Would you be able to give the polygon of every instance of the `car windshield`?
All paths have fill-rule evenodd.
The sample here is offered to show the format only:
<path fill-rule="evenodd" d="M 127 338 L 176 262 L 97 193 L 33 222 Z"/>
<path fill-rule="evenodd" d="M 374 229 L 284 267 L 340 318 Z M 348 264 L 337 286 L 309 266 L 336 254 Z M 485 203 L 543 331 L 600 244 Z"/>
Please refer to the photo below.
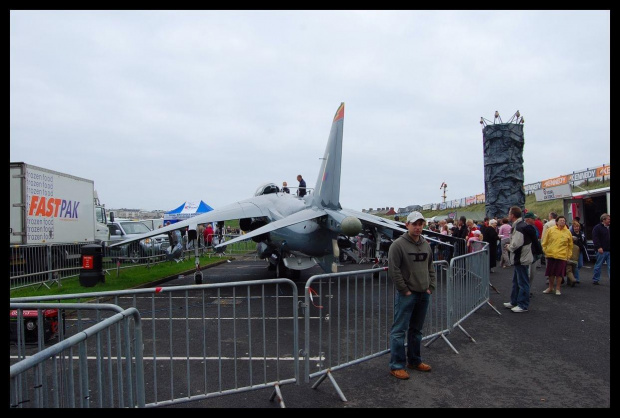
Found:
<path fill-rule="evenodd" d="M 127 234 L 140 234 L 145 233 L 150 231 L 150 229 L 145 225 L 141 222 L 122 222 L 121 224 L 123 228 Z"/>

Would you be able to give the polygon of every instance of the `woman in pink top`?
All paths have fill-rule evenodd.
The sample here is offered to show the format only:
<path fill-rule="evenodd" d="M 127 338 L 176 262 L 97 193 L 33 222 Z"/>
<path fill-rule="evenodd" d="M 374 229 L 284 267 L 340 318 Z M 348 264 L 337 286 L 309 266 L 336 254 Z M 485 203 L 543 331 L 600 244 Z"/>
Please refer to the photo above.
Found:
<path fill-rule="evenodd" d="M 511 226 L 507 217 L 502 219 L 502 224 L 499 228 L 498 230 L 498 234 L 500 238 L 510 238 Z"/>
<path fill-rule="evenodd" d="M 510 264 L 508 253 L 503 249 L 505 244 L 510 243 L 510 238 L 511 226 L 509 222 L 508 218 L 502 218 L 502 224 L 498 230 L 498 235 L 500 239 L 501 243 L 499 248 L 502 251 L 500 265 L 503 268 L 507 268 Z"/>

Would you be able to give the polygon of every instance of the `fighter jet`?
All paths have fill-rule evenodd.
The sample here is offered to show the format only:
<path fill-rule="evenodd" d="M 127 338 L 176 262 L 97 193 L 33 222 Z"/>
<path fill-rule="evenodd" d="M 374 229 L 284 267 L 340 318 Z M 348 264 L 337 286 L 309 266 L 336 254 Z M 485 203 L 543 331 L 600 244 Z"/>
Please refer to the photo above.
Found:
<path fill-rule="evenodd" d="M 404 223 L 341 207 L 340 200 L 340 187 L 344 116 L 345 105 L 343 101 L 338 108 L 333 119 L 329 136 L 315 186 L 303 197 L 283 192 L 275 183 L 262 184 L 257 189 L 254 196 L 188 219 L 121 242 L 113 243 L 111 247 L 118 246 L 174 230 L 188 228 L 195 231 L 200 224 L 237 220 L 244 234 L 214 246 L 216 248 L 250 239 L 257 243 L 257 256 L 269 261 L 268 268 L 275 270 L 276 277 L 298 278 L 300 271 L 319 265 L 327 273 L 337 271 L 341 247 L 347 247 L 358 234 L 372 235 L 378 251 L 382 240 L 389 242 L 406 231 Z"/>

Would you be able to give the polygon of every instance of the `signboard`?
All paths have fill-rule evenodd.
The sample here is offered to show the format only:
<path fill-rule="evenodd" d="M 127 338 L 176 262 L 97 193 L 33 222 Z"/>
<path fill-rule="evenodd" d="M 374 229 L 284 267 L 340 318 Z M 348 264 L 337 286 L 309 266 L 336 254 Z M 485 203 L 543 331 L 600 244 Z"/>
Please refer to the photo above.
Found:
<path fill-rule="evenodd" d="M 569 184 L 561 184 L 561 185 L 553 187 L 542 188 L 534 192 L 536 197 L 536 201 L 545 201 L 562 198 L 568 197 L 572 196 L 571 188 Z"/>
<path fill-rule="evenodd" d="M 557 186 L 566 183 L 578 183 L 589 180 L 600 178 L 605 181 L 605 177 L 610 177 L 610 165 L 603 165 L 598 167 L 579 171 L 580 172 L 575 172 L 569 175 L 562 176 L 540 182 L 524 185 L 524 190 L 526 194 L 533 192 L 542 188 Z"/>

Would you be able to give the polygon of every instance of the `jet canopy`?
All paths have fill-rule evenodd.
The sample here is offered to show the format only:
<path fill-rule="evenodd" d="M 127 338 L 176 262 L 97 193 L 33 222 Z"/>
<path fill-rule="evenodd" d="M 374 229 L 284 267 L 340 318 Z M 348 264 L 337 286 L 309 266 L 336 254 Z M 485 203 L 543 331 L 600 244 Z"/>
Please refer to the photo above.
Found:
<path fill-rule="evenodd" d="M 280 192 L 280 188 L 274 183 L 265 183 L 258 187 L 256 191 L 254 196 L 258 196 Z"/>

